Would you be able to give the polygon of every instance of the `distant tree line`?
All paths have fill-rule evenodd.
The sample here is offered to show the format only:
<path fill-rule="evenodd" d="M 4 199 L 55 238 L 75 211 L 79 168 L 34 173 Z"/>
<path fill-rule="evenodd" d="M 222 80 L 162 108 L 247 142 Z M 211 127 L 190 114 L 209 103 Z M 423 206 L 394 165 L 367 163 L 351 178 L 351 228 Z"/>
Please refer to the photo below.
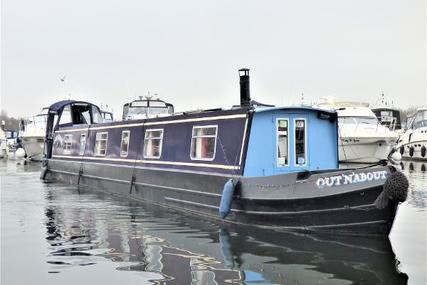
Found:
<path fill-rule="evenodd" d="M 1 110 L 0 115 L 0 123 L 3 121 L 5 121 L 5 129 L 18 130 L 19 126 L 20 119 L 9 117 L 6 111 L 5 110 Z"/>
<path fill-rule="evenodd" d="M 406 121 L 408 117 L 409 116 L 415 113 L 418 107 L 409 107 L 411 108 L 403 109 L 399 109 L 401 116 L 401 120 L 402 122 L 406 122 Z"/>

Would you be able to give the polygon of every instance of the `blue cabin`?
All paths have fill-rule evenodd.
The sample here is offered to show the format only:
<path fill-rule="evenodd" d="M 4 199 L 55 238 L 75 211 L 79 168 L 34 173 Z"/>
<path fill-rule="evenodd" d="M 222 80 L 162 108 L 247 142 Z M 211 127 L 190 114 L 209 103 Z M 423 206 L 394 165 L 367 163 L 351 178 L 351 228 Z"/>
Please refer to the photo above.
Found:
<path fill-rule="evenodd" d="M 336 119 L 336 113 L 314 108 L 302 107 L 291 107 L 281 108 L 276 107 L 272 108 L 255 108 L 254 110 L 247 149 L 246 161 L 243 176 L 267 176 L 293 172 L 310 171 L 333 169 L 338 167 L 338 135 Z"/>

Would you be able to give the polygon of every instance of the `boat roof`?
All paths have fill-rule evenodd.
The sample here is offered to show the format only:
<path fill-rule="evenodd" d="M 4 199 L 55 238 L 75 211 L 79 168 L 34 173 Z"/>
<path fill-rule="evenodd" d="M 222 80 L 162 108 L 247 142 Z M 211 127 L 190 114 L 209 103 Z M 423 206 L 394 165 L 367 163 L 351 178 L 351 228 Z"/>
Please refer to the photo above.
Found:
<path fill-rule="evenodd" d="M 373 111 L 398 111 L 399 113 L 399 109 L 394 107 L 377 107 L 375 108 L 370 109 Z"/>
<path fill-rule="evenodd" d="M 253 111 L 257 113 L 262 112 L 274 111 L 283 110 L 293 110 L 312 111 L 318 111 L 334 114 L 336 113 L 336 111 L 332 109 L 327 109 L 314 107 L 306 106 L 284 106 L 280 107 L 256 107 Z"/>
<path fill-rule="evenodd" d="M 365 102 L 355 101 L 350 101 L 342 100 L 332 96 L 329 96 L 325 97 L 321 97 L 319 103 L 316 104 L 317 106 L 325 108 L 332 108 L 336 109 L 344 107 L 369 107 L 369 103 Z"/>
<path fill-rule="evenodd" d="M 341 117 L 368 117 L 377 118 L 375 114 L 370 108 L 366 107 L 345 107 L 337 109 L 338 116 Z"/>
<path fill-rule="evenodd" d="M 420 112 L 427 111 L 427 107 L 419 107 L 421 108 L 417 108 L 416 111 L 406 116 L 409 118 L 415 117 L 418 112 Z"/>
<path fill-rule="evenodd" d="M 141 98 L 139 99 L 134 100 L 131 102 L 127 102 L 129 103 L 124 104 L 124 106 L 135 107 L 155 107 L 159 108 L 172 106 L 174 105 L 158 98 Z M 165 105 L 158 105 L 156 104 L 152 105 L 152 103 L 162 103 Z M 146 104 L 141 104 L 141 103 L 145 103 Z"/>
<path fill-rule="evenodd" d="M 83 104 L 94 105 L 94 104 L 87 102 L 83 101 L 69 100 L 61 100 L 63 101 L 59 101 L 53 104 L 49 107 L 49 112 L 57 112 L 63 108 L 65 106 L 71 104 Z"/>

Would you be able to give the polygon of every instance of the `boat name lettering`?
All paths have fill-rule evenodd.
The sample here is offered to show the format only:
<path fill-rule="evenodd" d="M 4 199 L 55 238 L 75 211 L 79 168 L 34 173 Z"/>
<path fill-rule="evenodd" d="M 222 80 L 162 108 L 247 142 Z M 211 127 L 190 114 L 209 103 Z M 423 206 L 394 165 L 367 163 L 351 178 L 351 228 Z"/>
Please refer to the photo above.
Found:
<path fill-rule="evenodd" d="M 383 180 L 387 178 L 387 173 L 386 169 L 381 171 L 365 172 L 358 173 L 344 174 L 334 176 L 326 177 L 322 177 L 317 179 L 316 184 L 319 189 L 321 189 L 325 187 L 329 187 L 359 183 L 370 181 Z"/>

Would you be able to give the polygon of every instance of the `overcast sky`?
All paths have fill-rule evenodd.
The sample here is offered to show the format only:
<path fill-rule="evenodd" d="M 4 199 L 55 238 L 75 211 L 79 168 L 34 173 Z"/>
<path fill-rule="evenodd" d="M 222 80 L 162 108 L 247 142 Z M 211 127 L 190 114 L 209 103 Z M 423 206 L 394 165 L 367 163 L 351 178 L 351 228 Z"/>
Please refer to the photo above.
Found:
<path fill-rule="evenodd" d="M 251 96 L 258 101 L 280 105 L 298 103 L 302 92 L 307 101 L 330 95 L 351 100 L 377 102 L 382 92 L 400 108 L 418 105 L 427 105 L 426 66 L 426 0 L 339 0 L 305 1 L 218 0 L 212 1 L 191 0 L 170 1 L 112 0 L 1 0 L 1 108 L 14 116 L 25 116 L 37 113 L 41 108 L 61 99 L 81 99 L 113 107 L 116 114 L 121 114 L 123 104 L 148 93 L 158 93 L 161 98 L 174 104 L 178 111 L 201 108 L 228 107 L 239 102 L 238 68 L 245 67 L 251 68 Z M 59 81 L 65 75 L 65 82 Z"/>

